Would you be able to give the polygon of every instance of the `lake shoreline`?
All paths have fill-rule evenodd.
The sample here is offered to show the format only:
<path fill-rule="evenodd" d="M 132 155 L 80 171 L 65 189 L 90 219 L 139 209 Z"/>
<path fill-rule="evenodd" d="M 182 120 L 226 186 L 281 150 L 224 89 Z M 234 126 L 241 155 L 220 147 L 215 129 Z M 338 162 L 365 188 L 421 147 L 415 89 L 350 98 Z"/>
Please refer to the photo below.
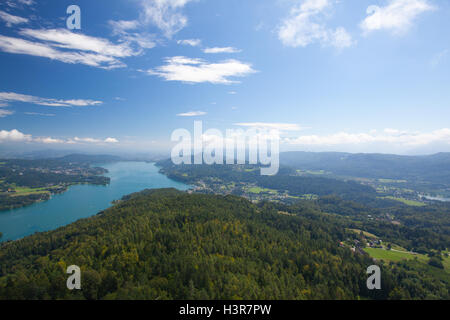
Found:
<path fill-rule="evenodd" d="M 147 189 L 174 188 L 184 191 L 189 190 L 191 186 L 171 179 L 159 172 L 159 168 L 153 163 L 141 161 L 120 161 L 112 163 L 93 164 L 93 166 L 101 167 L 109 171 L 106 175 L 110 178 L 110 183 L 106 185 L 80 184 L 71 185 L 65 192 L 52 195 L 49 200 L 39 202 L 23 207 L 0 212 L 0 230 L 3 234 L 0 243 L 10 240 L 17 240 L 37 232 L 50 231 L 83 218 L 93 216 L 113 205 L 113 201 L 122 199 L 123 196 Z"/>

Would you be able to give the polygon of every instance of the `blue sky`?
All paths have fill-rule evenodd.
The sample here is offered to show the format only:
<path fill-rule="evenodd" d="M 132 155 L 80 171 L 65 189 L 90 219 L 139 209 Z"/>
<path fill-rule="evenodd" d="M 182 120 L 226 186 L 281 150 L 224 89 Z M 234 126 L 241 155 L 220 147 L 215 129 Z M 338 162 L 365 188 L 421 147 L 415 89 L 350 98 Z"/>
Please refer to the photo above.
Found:
<path fill-rule="evenodd" d="M 282 135 L 282 150 L 373 152 L 415 154 L 450 151 L 450 35 L 450 2 L 434 0 L 114 0 L 66 1 L 4 0 L 0 5 L 0 147 L 17 148 L 144 151 L 169 150 L 171 133 L 178 128 L 192 130 L 194 120 L 202 120 L 205 128 L 224 130 L 228 128 L 277 127 Z M 81 8 L 81 30 L 68 30 L 66 8 L 74 3 Z"/>

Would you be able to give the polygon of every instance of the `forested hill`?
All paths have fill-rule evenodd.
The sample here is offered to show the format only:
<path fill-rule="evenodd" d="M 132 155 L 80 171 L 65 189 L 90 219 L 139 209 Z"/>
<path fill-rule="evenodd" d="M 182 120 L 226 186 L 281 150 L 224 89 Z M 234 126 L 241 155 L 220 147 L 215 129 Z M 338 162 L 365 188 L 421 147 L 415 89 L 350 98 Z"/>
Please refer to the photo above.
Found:
<path fill-rule="evenodd" d="M 239 197 L 181 193 L 172 189 L 148 190 L 128 196 L 114 206 L 95 216 L 49 232 L 36 234 L 20 240 L 3 244 L 0 248 L 0 299 L 77 299 L 82 298 L 97 299 L 293 299 L 422 298 L 449 298 L 447 286 L 442 282 L 425 277 L 405 268 L 382 265 L 382 290 L 374 292 L 366 289 L 366 268 L 374 262 L 367 256 L 339 247 L 339 241 L 348 235 L 339 220 L 329 215 L 290 208 L 288 213 L 279 211 L 275 204 L 263 202 L 257 205 Z M 79 265 L 82 270 L 82 291 L 66 290 L 66 268 L 70 265 Z"/>

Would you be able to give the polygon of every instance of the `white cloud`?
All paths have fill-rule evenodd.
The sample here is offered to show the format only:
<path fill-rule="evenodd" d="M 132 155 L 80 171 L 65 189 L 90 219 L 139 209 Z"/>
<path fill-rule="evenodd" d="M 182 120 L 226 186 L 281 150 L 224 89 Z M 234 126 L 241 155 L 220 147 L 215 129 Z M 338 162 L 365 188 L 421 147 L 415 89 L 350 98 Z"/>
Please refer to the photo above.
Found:
<path fill-rule="evenodd" d="M 260 129 L 270 130 L 287 131 L 298 131 L 303 130 L 303 128 L 297 124 L 285 123 L 277 123 L 255 122 L 249 122 L 247 123 L 236 123 L 233 125 L 239 126 L 255 128 Z"/>
<path fill-rule="evenodd" d="M 333 0 L 305 0 L 299 5 L 292 8 L 289 17 L 284 20 L 278 30 L 278 37 L 285 46 L 296 47 L 305 47 L 316 42 L 326 46 L 333 46 L 340 49 L 352 46 L 355 42 L 347 31 L 343 27 L 339 27 L 335 30 L 331 29 L 326 26 L 326 14 L 332 7 L 335 1 Z"/>
<path fill-rule="evenodd" d="M 374 131 L 366 133 L 353 133 L 341 132 L 329 135 L 322 136 L 314 135 L 306 135 L 295 138 L 285 138 L 284 142 L 291 145 L 315 145 L 324 146 L 347 145 L 355 145 L 373 143 L 384 143 L 405 146 L 421 146 L 433 143 L 443 143 L 450 144 L 450 129 L 448 128 L 441 129 L 426 133 L 416 132 L 409 132 L 392 129 L 385 129 L 381 134 Z"/>
<path fill-rule="evenodd" d="M 181 13 L 181 9 L 188 3 L 195 0 L 141 0 L 143 8 L 142 18 L 144 23 L 150 23 L 162 30 L 166 37 L 171 38 L 176 33 L 185 27 L 188 21 L 187 17 Z"/>
<path fill-rule="evenodd" d="M 14 25 L 17 24 L 27 23 L 29 20 L 26 18 L 21 17 L 12 15 L 6 12 L 0 10 L 0 20 L 3 20 L 9 28 L 10 27 Z"/>
<path fill-rule="evenodd" d="M 186 117 L 202 116 L 207 114 L 206 112 L 200 111 L 189 111 L 191 112 L 181 113 L 177 114 L 177 116 Z"/>
<path fill-rule="evenodd" d="M 374 5 L 369 6 L 367 9 L 367 17 L 361 22 L 360 26 L 365 33 L 378 30 L 389 30 L 396 34 L 402 33 L 408 30 L 417 16 L 428 11 L 434 10 L 433 6 L 429 4 L 428 0 L 389 0 L 389 2 L 385 7 L 381 7 Z"/>
<path fill-rule="evenodd" d="M 75 99 L 63 100 L 59 99 L 43 98 L 29 95 L 21 94 L 10 92 L 0 92 L 0 103 L 8 104 L 12 102 L 20 102 L 33 104 L 45 106 L 58 107 L 74 107 L 93 106 L 102 104 L 104 102 L 95 100 L 85 99 Z"/>
<path fill-rule="evenodd" d="M 31 141 L 31 135 L 27 135 L 15 129 L 11 130 L 12 131 L 2 130 L 0 132 L 0 142 L 20 142 Z"/>
<path fill-rule="evenodd" d="M 115 138 L 109 137 L 105 139 L 104 140 L 95 138 L 87 137 L 83 138 L 75 137 L 73 139 L 69 139 L 67 142 L 67 143 L 72 144 L 77 143 L 81 143 L 86 144 L 84 143 L 91 144 L 102 144 L 106 143 L 108 144 L 115 143 L 113 144 L 120 142 Z"/>
<path fill-rule="evenodd" d="M 90 138 L 91 137 L 83 138 L 75 137 L 74 136 L 73 141 L 81 143 L 100 143 L 101 141 L 100 139 Z"/>
<path fill-rule="evenodd" d="M 205 48 L 203 51 L 203 52 L 208 54 L 223 53 L 236 53 L 241 52 L 241 50 L 231 47 L 215 47 L 211 48 Z"/>
<path fill-rule="evenodd" d="M 109 137 L 105 139 L 104 142 L 107 143 L 118 143 L 119 141 L 115 138 L 114 138 Z"/>
<path fill-rule="evenodd" d="M 64 140 L 52 138 L 53 137 L 38 137 L 33 139 L 33 142 L 47 144 L 63 144 L 64 142 Z"/>
<path fill-rule="evenodd" d="M 201 40 L 199 39 L 186 39 L 182 40 L 178 40 L 177 43 L 178 44 L 183 45 L 187 45 L 195 47 L 201 45 Z"/>
<path fill-rule="evenodd" d="M 179 81 L 191 83 L 202 83 L 207 82 L 215 84 L 225 84 L 236 83 L 237 81 L 229 79 L 233 77 L 243 77 L 255 72 L 252 68 L 250 64 L 244 63 L 233 59 L 215 63 L 210 63 L 201 59 L 195 59 L 179 56 L 175 57 L 165 58 L 166 64 L 147 71 L 148 74 L 152 75 L 156 75 L 163 78 L 168 81 Z"/>

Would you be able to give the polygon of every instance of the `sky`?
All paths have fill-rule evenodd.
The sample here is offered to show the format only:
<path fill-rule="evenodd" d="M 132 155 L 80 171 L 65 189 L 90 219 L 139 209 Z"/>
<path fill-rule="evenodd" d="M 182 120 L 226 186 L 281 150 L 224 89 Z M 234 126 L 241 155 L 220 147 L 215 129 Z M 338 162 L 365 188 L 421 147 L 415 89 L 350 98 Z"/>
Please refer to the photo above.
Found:
<path fill-rule="evenodd" d="M 51 149 L 146 152 L 169 150 L 173 144 L 170 140 L 172 131 L 181 127 L 193 131 L 194 121 L 202 121 L 204 129 L 275 128 L 281 133 L 281 150 L 334 151 L 409 154 L 426 154 L 450 151 L 450 2 L 437 0 L 96 0 L 0 0 L 0 150 Z M 69 29 L 72 12 L 66 11 L 71 4 L 80 7 L 80 29 Z"/>

